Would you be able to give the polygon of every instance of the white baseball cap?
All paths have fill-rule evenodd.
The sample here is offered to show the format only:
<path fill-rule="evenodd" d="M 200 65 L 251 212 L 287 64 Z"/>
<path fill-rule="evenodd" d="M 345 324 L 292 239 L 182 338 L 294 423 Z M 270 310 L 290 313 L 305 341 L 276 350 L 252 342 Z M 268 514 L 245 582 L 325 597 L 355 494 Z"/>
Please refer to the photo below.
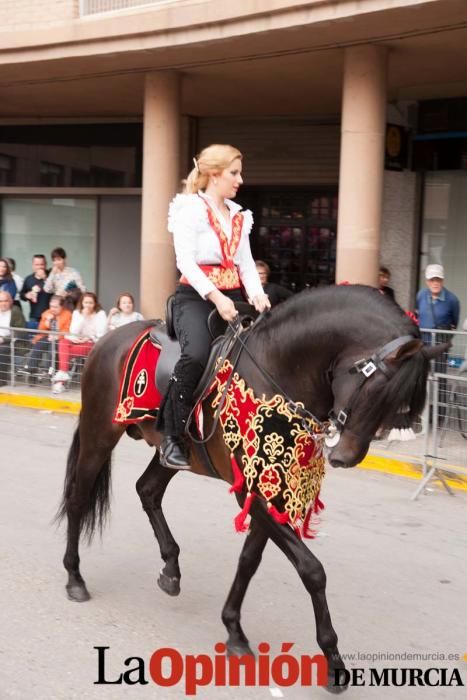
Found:
<path fill-rule="evenodd" d="M 428 280 L 436 278 L 444 279 L 444 269 L 442 265 L 438 264 L 431 264 L 426 267 L 425 278 Z"/>

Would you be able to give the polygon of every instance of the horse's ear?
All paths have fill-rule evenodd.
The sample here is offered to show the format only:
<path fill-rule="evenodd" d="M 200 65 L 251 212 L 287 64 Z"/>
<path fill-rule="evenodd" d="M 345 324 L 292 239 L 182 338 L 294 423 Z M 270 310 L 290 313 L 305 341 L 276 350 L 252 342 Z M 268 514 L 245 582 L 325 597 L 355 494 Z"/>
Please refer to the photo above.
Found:
<path fill-rule="evenodd" d="M 422 340 L 418 339 L 414 339 L 409 341 L 403 345 L 399 347 L 389 354 L 385 359 L 389 361 L 395 361 L 399 362 L 407 360 L 421 350 L 423 346 Z"/>
<path fill-rule="evenodd" d="M 423 355 L 428 359 L 432 359 L 448 351 L 452 346 L 452 341 L 447 341 L 447 342 L 432 346 L 428 345 L 424 345 L 422 351 Z"/>

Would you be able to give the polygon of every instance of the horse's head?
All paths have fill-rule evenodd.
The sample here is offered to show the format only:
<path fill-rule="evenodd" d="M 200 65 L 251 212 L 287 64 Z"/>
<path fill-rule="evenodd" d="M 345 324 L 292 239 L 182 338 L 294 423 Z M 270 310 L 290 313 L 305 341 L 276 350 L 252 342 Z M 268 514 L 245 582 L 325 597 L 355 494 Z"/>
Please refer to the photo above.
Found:
<path fill-rule="evenodd" d="M 330 378 L 334 400 L 334 405 L 330 415 L 330 427 L 326 442 L 329 447 L 328 460 L 333 467 L 353 467 L 366 456 L 370 443 L 379 427 L 392 427 L 396 413 L 405 413 L 410 424 L 420 415 L 426 399 L 426 383 L 430 359 L 447 350 L 449 343 L 431 347 L 423 346 L 421 339 L 411 336 L 402 336 L 386 343 L 383 347 L 367 353 L 362 360 L 343 356 L 332 370 Z"/>

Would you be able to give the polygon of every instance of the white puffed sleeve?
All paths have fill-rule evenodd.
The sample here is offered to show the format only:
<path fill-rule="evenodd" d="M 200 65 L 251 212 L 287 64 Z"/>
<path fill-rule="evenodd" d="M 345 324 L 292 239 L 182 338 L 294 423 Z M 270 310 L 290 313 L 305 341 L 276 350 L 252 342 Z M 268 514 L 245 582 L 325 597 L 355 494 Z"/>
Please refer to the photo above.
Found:
<path fill-rule="evenodd" d="M 245 289 L 248 297 L 251 301 L 258 295 L 264 293 L 261 283 L 251 251 L 249 239 L 253 224 L 253 216 L 251 210 L 246 210 L 243 212 L 243 224 L 241 241 L 235 260 L 238 265 L 239 269 L 240 278 Z"/>
<path fill-rule="evenodd" d="M 172 201 L 169 207 L 168 224 L 168 229 L 173 236 L 177 267 L 186 278 L 191 286 L 204 298 L 210 293 L 216 289 L 215 285 L 209 280 L 196 262 L 197 237 L 199 230 L 205 223 L 206 215 L 205 206 L 201 198 L 194 194 L 178 194 Z"/>

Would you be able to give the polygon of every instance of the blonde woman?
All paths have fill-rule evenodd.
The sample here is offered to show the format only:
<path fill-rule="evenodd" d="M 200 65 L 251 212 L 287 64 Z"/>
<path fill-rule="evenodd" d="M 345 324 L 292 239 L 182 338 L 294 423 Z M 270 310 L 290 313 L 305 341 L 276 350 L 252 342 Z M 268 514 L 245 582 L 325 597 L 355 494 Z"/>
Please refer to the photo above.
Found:
<path fill-rule="evenodd" d="M 215 307 L 224 321 L 232 321 L 237 313 L 233 302 L 245 300 L 242 289 L 250 303 L 260 312 L 270 309 L 269 300 L 262 287 L 251 252 L 249 238 L 253 223 L 252 212 L 241 210 L 241 206 L 232 201 L 242 183 L 242 153 L 230 145 L 215 145 L 205 148 L 194 161 L 194 165 L 185 182 L 184 193 L 176 196 L 170 205 L 168 228 L 173 237 L 177 266 L 181 273 L 174 304 L 174 327 L 183 352 L 175 368 L 158 426 L 164 430 L 164 439 L 161 445 L 161 463 L 170 468 L 179 469 L 189 468 L 183 433 L 192 404 L 193 393 L 208 359 L 211 339 L 207 326 L 208 315 Z"/>

